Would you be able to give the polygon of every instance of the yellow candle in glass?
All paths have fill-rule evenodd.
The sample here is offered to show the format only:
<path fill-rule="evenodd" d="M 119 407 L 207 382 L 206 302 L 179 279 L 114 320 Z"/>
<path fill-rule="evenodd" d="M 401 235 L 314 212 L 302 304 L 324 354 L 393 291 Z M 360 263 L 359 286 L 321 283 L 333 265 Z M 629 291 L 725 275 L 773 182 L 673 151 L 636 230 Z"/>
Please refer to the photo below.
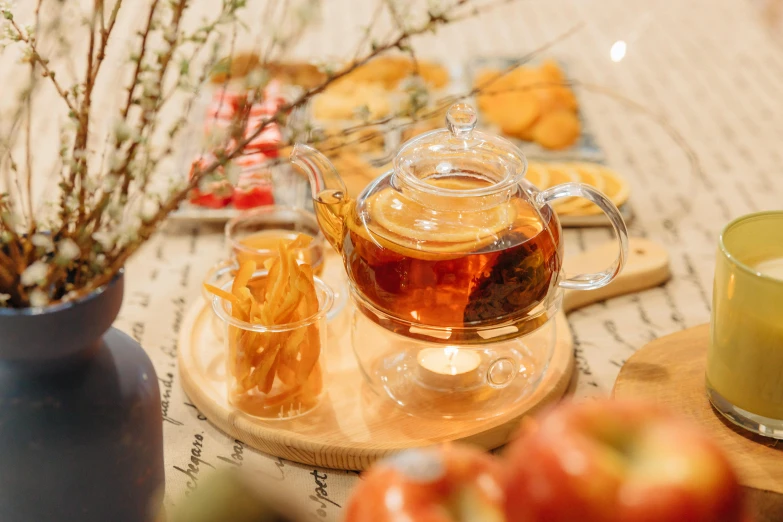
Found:
<path fill-rule="evenodd" d="M 783 424 L 783 212 L 766 212 L 743 217 L 728 225 L 721 236 L 716 265 L 710 343 L 707 366 L 707 386 L 714 403 L 719 410 L 726 414 L 720 404 L 728 402 L 734 407 L 772 422 L 753 418 L 750 424 L 771 425 L 771 430 L 758 428 L 760 433 L 777 435 Z"/>

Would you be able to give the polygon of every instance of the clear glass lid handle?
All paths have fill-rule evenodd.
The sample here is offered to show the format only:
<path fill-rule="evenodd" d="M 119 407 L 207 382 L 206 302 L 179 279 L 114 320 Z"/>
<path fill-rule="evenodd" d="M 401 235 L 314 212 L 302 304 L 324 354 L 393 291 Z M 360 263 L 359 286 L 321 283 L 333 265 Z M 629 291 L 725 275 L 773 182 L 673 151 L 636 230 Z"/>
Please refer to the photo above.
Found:
<path fill-rule="evenodd" d="M 559 198 L 570 197 L 582 197 L 594 203 L 605 213 L 614 229 L 619 249 L 618 255 L 610 266 L 606 269 L 597 273 L 582 274 L 560 281 L 559 285 L 565 289 L 584 290 L 591 290 L 605 286 L 619 274 L 623 267 L 628 255 L 628 235 L 626 225 L 617 207 L 603 194 L 591 186 L 580 183 L 566 183 L 552 187 L 537 194 L 536 198 L 537 204 L 541 206 Z"/>
<path fill-rule="evenodd" d="M 452 135 L 458 138 L 465 139 L 469 138 L 477 123 L 478 119 L 475 109 L 470 105 L 462 103 L 451 105 L 447 113 L 446 118 L 448 128 Z"/>

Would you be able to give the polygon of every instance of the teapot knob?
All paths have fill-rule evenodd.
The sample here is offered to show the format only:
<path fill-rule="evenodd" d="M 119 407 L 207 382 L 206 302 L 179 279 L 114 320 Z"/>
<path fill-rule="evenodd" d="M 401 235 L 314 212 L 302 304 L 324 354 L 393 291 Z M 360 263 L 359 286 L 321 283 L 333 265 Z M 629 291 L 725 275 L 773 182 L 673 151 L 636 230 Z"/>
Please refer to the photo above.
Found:
<path fill-rule="evenodd" d="M 477 114 L 474 108 L 468 104 L 463 103 L 459 103 L 451 106 L 448 110 L 446 118 L 447 122 L 447 126 L 452 135 L 458 138 L 465 139 L 469 138 L 478 121 Z"/>

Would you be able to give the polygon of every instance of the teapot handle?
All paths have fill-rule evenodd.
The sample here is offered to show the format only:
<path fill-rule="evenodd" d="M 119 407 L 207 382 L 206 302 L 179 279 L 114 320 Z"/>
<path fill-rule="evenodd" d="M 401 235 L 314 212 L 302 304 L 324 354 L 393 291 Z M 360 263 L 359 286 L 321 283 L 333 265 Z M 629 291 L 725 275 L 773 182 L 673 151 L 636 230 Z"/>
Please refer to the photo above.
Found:
<path fill-rule="evenodd" d="M 549 188 L 537 194 L 536 201 L 539 207 L 559 198 L 568 197 L 582 197 L 597 205 L 607 216 L 615 232 L 619 249 L 618 255 L 608 268 L 599 272 L 578 275 L 560 281 L 559 286 L 566 289 L 583 290 L 592 290 L 605 286 L 619 274 L 623 267 L 628 255 L 628 234 L 626 225 L 617 207 L 603 194 L 598 190 L 588 185 L 580 183 L 565 183 Z"/>

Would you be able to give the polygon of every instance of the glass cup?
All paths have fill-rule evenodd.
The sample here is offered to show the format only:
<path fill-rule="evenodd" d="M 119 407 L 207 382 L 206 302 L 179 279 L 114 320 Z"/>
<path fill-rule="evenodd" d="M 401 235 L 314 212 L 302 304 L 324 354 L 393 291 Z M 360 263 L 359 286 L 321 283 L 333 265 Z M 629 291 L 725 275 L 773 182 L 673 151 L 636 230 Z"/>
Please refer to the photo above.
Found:
<path fill-rule="evenodd" d="M 237 317 L 238 313 L 232 313 L 232 302 L 215 295 L 212 302 L 214 311 L 225 327 L 223 338 L 226 349 L 226 368 L 228 400 L 231 405 L 246 414 L 265 419 L 290 419 L 307 413 L 318 405 L 323 395 L 327 339 L 326 315 L 333 303 L 333 292 L 318 277 L 314 278 L 318 303 L 318 311 L 309 317 L 286 324 L 266 326 L 245 321 Z M 267 275 L 267 271 L 254 272 L 251 282 L 261 282 Z M 230 293 L 233 279 L 223 285 L 222 289 Z"/>
<path fill-rule="evenodd" d="M 783 440 L 783 211 L 754 213 L 738 218 L 727 225 L 720 236 L 714 284 L 714 291 L 706 377 L 707 392 L 712 405 L 730 421 L 757 434 Z"/>
<path fill-rule="evenodd" d="M 233 259 L 240 264 L 248 260 L 255 260 L 258 267 L 262 267 L 265 261 L 278 255 L 277 247 L 281 240 L 294 240 L 300 233 L 314 238 L 308 246 L 297 251 L 297 259 L 312 266 L 315 275 L 320 275 L 323 269 L 324 255 L 324 237 L 321 232 L 315 215 L 303 209 L 288 207 L 272 206 L 259 208 L 239 215 L 228 222 L 225 229 L 225 234 Z"/>
<path fill-rule="evenodd" d="M 300 208 L 278 206 L 268 206 L 244 212 L 230 220 L 225 226 L 225 237 L 230 250 L 229 258 L 213 266 L 204 277 L 204 282 L 220 288 L 234 275 L 239 264 L 250 259 L 254 260 L 258 269 L 262 269 L 265 261 L 278 256 L 278 243 L 282 240 L 292 240 L 299 234 L 304 234 L 313 238 L 308 246 L 297 251 L 298 260 L 311 266 L 316 276 L 321 276 L 324 270 L 325 251 L 326 245 L 324 236 L 321 232 L 315 214 Z M 328 315 L 329 321 L 337 316 L 344 306 L 347 299 L 347 293 L 342 269 L 335 274 L 327 274 L 335 295 L 336 306 L 331 309 Z M 202 295 L 207 302 L 212 302 L 212 295 L 202 288 Z"/>

